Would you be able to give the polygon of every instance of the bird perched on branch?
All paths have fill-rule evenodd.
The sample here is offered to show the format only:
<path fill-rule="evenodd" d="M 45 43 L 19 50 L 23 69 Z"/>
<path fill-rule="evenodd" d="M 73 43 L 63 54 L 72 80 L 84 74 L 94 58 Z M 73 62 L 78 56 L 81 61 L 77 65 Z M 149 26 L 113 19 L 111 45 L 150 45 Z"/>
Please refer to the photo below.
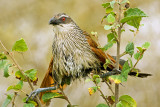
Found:
<path fill-rule="evenodd" d="M 105 54 L 102 50 L 98 48 L 98 46 L 96 42 L 92 40 L 91 36 L 82 30 L 80 28 L 69 16 L 64 13 L 60 13 L 56 15 L 49 21 L 49 24 L 53 25 L 53 30 L 55 34 L 53 40 L 52 50 L 53 56 L 50 62 L 50 65 L 41 85 L 41 88 L 47 87 L 58 86 L 68 84 L 73 80 L 77 79 L 78 78 L 87 76 L 87 74 L 94 70 L 94 71 L 99 72 L 103 69 L 103 65 L 108 58 L 113 63 L 108 65 L 107 70 L 111 71 L 114 69 L 114 65 L 116 62 L 114 58 L 108 54 Z M 145 77 L 150 76 L 150 74 L 140 73 L 139 73 L 138 77 Z M 136 75 L 137 73 L 130 72 L 129 75 Z M 122 69 L 122 65 L 119 65 L 119 68 Z M 39 95 L 42 96 L 43 92 Z"/>

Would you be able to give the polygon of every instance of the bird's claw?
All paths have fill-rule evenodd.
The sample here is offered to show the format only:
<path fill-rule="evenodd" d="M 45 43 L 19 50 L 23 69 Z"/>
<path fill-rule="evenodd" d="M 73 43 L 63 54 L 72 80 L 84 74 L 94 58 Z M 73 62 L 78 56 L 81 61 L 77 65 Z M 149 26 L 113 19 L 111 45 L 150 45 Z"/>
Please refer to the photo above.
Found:
<path fill-rule="evenodd" d="M 118 73 L 121 73 L 121 70 L 115 68 L 111 71 Z"/>
<path fill-rule="evenodd" d="M 37 95 L 40 93 L 38 89 L 37 89 L 33 91 L 32 91 L 28 97 L 27 96 L 26 102 L 30 101 L 28 100 L 31 99 L 33 100 L 36 96 Z"/>

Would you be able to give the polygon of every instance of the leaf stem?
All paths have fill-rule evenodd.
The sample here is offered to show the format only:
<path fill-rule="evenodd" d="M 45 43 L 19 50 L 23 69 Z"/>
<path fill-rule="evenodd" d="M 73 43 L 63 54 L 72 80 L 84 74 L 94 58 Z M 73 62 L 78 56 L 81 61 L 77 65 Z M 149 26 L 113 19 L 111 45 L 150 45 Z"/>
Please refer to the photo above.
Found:
<path fill-rule="evenodd" d="M 15 107 L 15 99 L 17 95 L 17 92 L 14 92 L 14 94 L 12 102 L 12 107 Z"/>
<path fill-rule="evenodd" d="M 113 95 L 115 95 L 114 90 L 113 92 L 112 88 L 108 82 L 104 79 L 104 81 L 107 85 L 111 91 Z"/>
<path fill-rule="evenodd" d="M 68 98 L 65 94 L 63 90 L 63 88 L 59 88 L 63 95 L 65 99 L 71 107 L 72 107 L 72 105 Z"/>
<path fill-rule="evenodd" d="M 136 66 L 140 60 L 145 51 L 144 49 L 143 51 L 138 58 L 136 62 L 132 68 L 131 69 L 131 73 L 132 71 Z"/>
<path fill-rule="evenodd" d="M 96 81 L 93 81 L 95 84 L 98 90 L 101 94 L 102 98 L 105 100 L 109 107 L 110 107 L 110 105 L 105 96 L 103 93 L 99 87 L 98 89 L 98 83 L 97 85 Z"/>

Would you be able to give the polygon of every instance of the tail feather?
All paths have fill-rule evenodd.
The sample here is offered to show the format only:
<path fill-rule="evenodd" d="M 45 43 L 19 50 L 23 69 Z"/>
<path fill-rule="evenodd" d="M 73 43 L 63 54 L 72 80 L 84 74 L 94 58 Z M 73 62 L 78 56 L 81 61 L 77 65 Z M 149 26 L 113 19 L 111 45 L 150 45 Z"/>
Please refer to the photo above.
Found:
<path fill-rule="evenodd" d="M 144 73 L 138 73 L 137 75 L 137 72 L 130 72 L 129 75 L 132 76 L 136 76 L 141 78 L 145 78 L 149 76 L 152 76 L 152 74 Z"/>
<path fill-rule="evenodd" d="M 54 82 L 52 75 L 53 65 L 53 57 L 52 57 L 47 71 L 43 80 L 41 84 L 40 88 L 51 87 L 53 86 Z M 41 92 L 40 95 L 40 99 L 42 104 L 44 104 L 44 103 L 42 99 L 42 97 L 45 92 Z M 50 91 L 46 91 L 49 92 L 57 92 L 57 90 L 52 90 Z M 50 101 L 46 102 L 48 103 L 47 105 L 49 105 L 49 104 Z"/>
<path fill-rule="evenodd" d="M 40 88 L 51 87 L 53 87 L 55 82 L 52 73 L 53 75 L 52 71 L 53 73 L 53 57 L 52 57 L 50 62 L 49 65 L 48 69 L 42 82 Z M 40 100 L 42 104 L 46 104 L 47 107 L 50 103 L 50 100 L 44 103 L 42 99 L 42 97 L 45 93 L 45 92 L 41 92 L 39 96 L 40 98 Z M 58 88 L 57 90 L 53 90 L 47 91 L 46 92 L 58 92 Z M 67 86 L 65 85 L 63 85 L 63 89 Z M 62 86 L 60 86 L 61 87 L 62 89 Z"/>

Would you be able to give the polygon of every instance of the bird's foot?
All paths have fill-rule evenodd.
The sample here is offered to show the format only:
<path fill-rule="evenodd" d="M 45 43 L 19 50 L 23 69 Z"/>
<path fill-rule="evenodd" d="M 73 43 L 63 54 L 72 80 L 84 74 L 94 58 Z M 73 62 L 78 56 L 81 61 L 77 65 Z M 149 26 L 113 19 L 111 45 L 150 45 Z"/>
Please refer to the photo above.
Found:
<path fill-rule="evenodd" d="M 28 102 L 30 98 L 31 99 L 33 100 L 36 96 L 37 95 L 41 92 L 49 91 L 52 90 L 56 90 L 56 87 L 49 87 L 45 88 L 39 88 L 31 92 L 27 99 L 26 98 L 26 102 Z"/>
<path fill-rule="evenodd" d="M 117 74 L 120 74 L 121 72 L 121 70 L 115 68 L 111 71 Z"/>

